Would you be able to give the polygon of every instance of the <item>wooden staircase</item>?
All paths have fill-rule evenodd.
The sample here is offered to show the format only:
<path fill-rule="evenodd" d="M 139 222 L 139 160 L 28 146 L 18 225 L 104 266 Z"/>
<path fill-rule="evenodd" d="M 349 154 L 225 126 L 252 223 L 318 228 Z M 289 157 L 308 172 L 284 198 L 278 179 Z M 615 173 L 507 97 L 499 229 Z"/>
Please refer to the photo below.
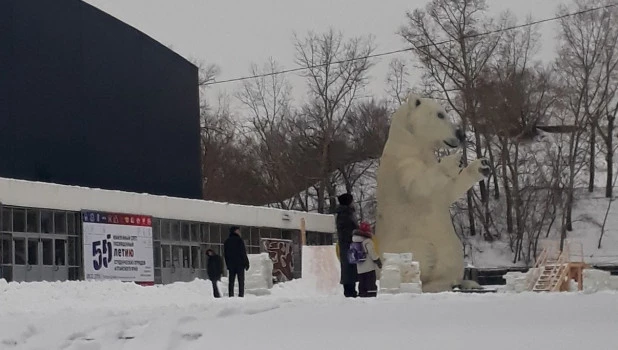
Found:
<path fill-rule="evenodd" d="M 533 286 L 532 291 L 538 292 L 545 291 L 549 292 L 560 291 L 562 286 L 564 282 L 568 282 L 565 278 L 568 272 L 568 264 L 552 263 L 553 264 L 548 264 L 542 267 L 542 270 L 540 275 Z"/>
<path fill-rule="evenodd" d="M 578 286 L 581 291 L 581 277 L 574 276 L 573 272 L 574 268 L 580 269 L 580 262 L 572 262 L 570 257 L 572 248 L 578 247 L 582 254 L 573 254 L 580 256 L 583 261 L 583 253 L 581 244 L 571 244 L 566 240 L 561 251 L 559 245 L 554 242 L 546 245 L 536 261 L 535 267 L 537 271 L 529 290 L 536 292 L 548 292 L 565 291 L 569 290 L 569 281 L 574 277 L 579 281 Z"/>

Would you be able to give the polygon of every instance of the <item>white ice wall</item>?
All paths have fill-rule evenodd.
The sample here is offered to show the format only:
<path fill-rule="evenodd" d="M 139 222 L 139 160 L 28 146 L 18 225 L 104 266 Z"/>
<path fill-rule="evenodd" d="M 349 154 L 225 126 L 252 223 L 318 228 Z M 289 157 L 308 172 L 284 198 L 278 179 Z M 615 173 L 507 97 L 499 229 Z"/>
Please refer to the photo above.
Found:
<path fill-rule="evenodd" d="M 330 233 L 335 232 L 335 220 L 333 215 L 320 214 L 232 204 L 201 200 L 196 200 L 89 188 L 10 179 L 0 178 L 0 203 L 7 205 L 64 210 L 78 211 L 83 209 L 145 215 L 162 218 L 236 225 L 245 226 L 257 226 L 287 229 L 299 229 L 301 218 L 305 218 L 307 231 Z M 289 220 L 284 220 L 286 213 Z"/>

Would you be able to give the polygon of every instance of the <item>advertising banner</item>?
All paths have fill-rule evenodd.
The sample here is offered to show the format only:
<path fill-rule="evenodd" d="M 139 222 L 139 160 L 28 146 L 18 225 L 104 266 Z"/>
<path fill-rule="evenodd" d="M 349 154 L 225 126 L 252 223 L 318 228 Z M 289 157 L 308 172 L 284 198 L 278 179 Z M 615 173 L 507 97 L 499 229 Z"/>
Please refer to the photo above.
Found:
<path fill-rule="evenodd" d="M 278 282 L 288 281 L 293 279 L 293 265 L 292 242 L 291 240 L 265 238 L 261 238 L 260 243 L 261 251 L 269 253 L 269 256 L 273 262 L 273 277 L 275 277 Z"/>
<path fill-rule="evenodd" d="M 148 216 L 90 211 L 82 211 L 84 274 L 86 280 L 93 280 L 112 279 L 143 284 L 154 284 L 152 217 Z"/>

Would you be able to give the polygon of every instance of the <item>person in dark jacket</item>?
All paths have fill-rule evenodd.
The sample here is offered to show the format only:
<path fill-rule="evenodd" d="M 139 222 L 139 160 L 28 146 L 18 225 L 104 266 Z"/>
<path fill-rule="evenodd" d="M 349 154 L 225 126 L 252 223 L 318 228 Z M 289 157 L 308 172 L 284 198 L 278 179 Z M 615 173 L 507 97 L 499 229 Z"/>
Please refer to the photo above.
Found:
<path fill-rule="evenodd" d="M 246 247 L 240 235 L 240 228 L 235 226 L 231 227 L 229 236 L 224 243 L 224 257 L 227 268 L 229 272 L 229 282 L 228 289 L 230 298 L 234 296 L 234 287 L 235 279 L 238 278 L 239 291 L 238 296 L 240 297 L 244 297 L 244 291 L 245 271 L 249 269 L 249 262 L 246 250 Z"/>
<path fill-rule="evenodd" d="M 356 289 L 357 275 L 357 269 L 355 264 L 350 264 L 347 259 L 350 244 L 352 243 L 353 231 L 358 228 L 355 217 L 355 210 L 353 206 L 353 196 L 348 193 L 338 196 L 339 205 L 336 211 L 336 224 L 339 248 L 339 257 L 341 268 L 341 277 L 340 282 L 344 288 L 344 296 L 354 298 L 358 296 Z"/>
<path fill-rule="evenodd" d="M 220 293 L 218 288 L 217 283 L 221 278 L 223 273 L 223 265 L 222 258 L 211 249 L 206 250 L 207 260 L 207 270 L 208 278 L 211 280 L 213 289 L 213 294 L 215 298 L 220 298 Z"/>

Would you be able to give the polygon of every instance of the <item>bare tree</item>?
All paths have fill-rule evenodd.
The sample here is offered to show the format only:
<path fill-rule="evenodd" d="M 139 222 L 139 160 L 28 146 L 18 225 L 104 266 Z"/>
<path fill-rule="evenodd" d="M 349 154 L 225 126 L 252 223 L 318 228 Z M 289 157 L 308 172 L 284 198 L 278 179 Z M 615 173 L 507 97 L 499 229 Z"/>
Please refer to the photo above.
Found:
<path fill-rule="evenodd" d="M 495 189 L 501 187 L 497 177 L 501 175 L 502 185 L 505 193 L 506 231 L 512 234 L 517 227 L 517 235 L 523 238 L 523 227 L 521 221 L 524 214 L 521 210 L 523 205 L 519 196 L 520 168 L 521 164 L 520 141 L 531 130 L 535 130 L 539 121 L 545 117 L 547 110 L 552 105 L 551 88 L 547 74 L 539 65 L 532 61 L 538 49 L 538 33 L 533 25 L 520 29 L 506 32 L 495 50 L 494 57 L 476 83 L 476 88 L 479 99 L 479 109 L 475 124 L 477 132 L 482 133 L 486 139 L 495 141 L 487 147 L 490 158 L 495 158 L 494 185 Z M 489 210 L 486 205 L 483 223 L 488 226 Z M 495 198 L 500 199 L 497 190 Z M 486 226 L 485 233 L 489 232 Z"/>
<path fill-rule="evenodd" d="M 386 91 L 387 93 L 394 101 L 398 105 L 402 104 L 410 89 L 410 84 L 408 80 L 409 75 L 408 71 L 409 67 L 405 60 L 399 58 L 395 58 L 389 62 L 389 66 L 386 79 L 387 86 Z"/>
<path fill-rule="evenodd" d="M 604 217 L 603 221 L 601 225 L 601 231 L 598 242 L 597 248 L 600 249 L 602 245 L 602 240 L 604 236 L 606 228 L 607 221 L 611 208 L 613 202 L 615 198 L 614 197 L 610 197 L 608 201 L 608 203 Z M 616 184 L 616 180 L 618 179 L 618 173 L 614 176 L 613 180 L 612 187 Z"/>
<path fill-rule="evenodd" d="M 207 84 L 214 82 L 216 78 L 220 73 L 220 69 L 218 65 L 214 64 L 208 64 L 200 60 L 195 60 L 191 62 L 198 68 L 198 87 L 200 95 L 200 109 L 203 111 L 209 109 L 210 107 L 207 100 L 206 95 L 209 85 Z"/>
<path fill-rule="evenodd" d="M 558 67 L 565 72 L 564 80 L 574 98 L 570 104 L 571 113 L 577 118 L 581 115 L 583 121 L 589 128 L 589 146 L 588 165 L 589 170 L 588 191 L 593 192 L 596 169 L 596 156 L 597 132 L 604 143 L 608 157 L 606 184 L 606 196 L 611 197 L 612 190 L 613 150 L 612 144 L 614 124 L 611 113 L 607 113 L 609 105 L 615 97 L 618 86 L 618 14 L 618 8 L 608 8 L 601 10 L 584 12 L 575 16 L 561 17 L 560 43 Z M 585 11 L 591 8 L 611 4 L 612 0 L 573 0 L 575 11 Z M 565 6 L 560 6 L 559 15 L 565 14 L 570 10 Z"/>
<path fill-rule="evenodd" d="M 328 194 L 331 211 L 335 206 L 335 190 L 331 181 L 332 171 L 337 168 L 332 163 L 332 156 L 337 139 L 344 139 L 342 135 L 350 111 L 360 91 L 367 85 L 368 79 L 367 74 L 372 64 L 368 57 L 374 50 L 372 39 L 360 37 L 344 40 L 343 34 L 332 29 L 324 33 L 318 34 L 310 32 L 306 37 L 300 38 L 295 35 L 296 61 L 300 66 L 306 68 L 305 75 L 310 95 L 310 102 L 303 110 L 303 116 L 307 121 L 308 132 L 319 142 L 318 148 L 319 152 L 318 158 L 314 160 L 319 169 L 319 175 L 317 191 L 318 212 L 325 213 L 326 194 Z"/>
<path fill-rule="evenodd" d="M 579 129 L 573 132 L 568 142 L 569 175 L 566 184 L 566 198 L 563 225 L 561 237 L 566 239 L 566 232 L 572 230 L 572 209 L 574 201 L 574 190 L 577 185 L 577 177 L 579 173 L 581 157 L 587 158 L 589 173 L 588 189 L 594 188 L 594 180 L 596 152 L 596 132 L 600 130 L 596 125 L 600 119 L 600 115 L 608 103 L 610 90 L 604 82 L 611 81 L 603 79 L 608 75 L 603 73 L 603 59 L 606 49 L 605 29 L 610 30 L 612 28 L 599 26 L 604 20 L 595 17 L 599 15 L 595 10 L 575 15 L 561 18 L 560 45 L 556 62 L 556 70 L 560 73 L 564 114 L 562 119 L 569 121 Z M 590 3 L 576 0 L 575 4 L 579 8 L 585 8 Z M 562 6 L 558 12 L 566 14 L 567 8 Z M 587 154 L 582 155 L 582 148 L 586 147 L 588 142 Z M 585 129 L 589 131 L 588 135 L 584 134 Z M 612 152 L 611 148 L 607 151 Z"/>
<path fill-rule="evenodd" d="M 298 167 L 293 161 L 292 156 L 295 152 L 289 133 L 289 124 L 292 120 L 291 97 L 291 87 L 283 75 L 271 74 L 282 69 L 272 57 L 261 70 L 254 64 L 251 68 L 251 74 L 259 77 L 255 79 L 245 81 L 236 96 L 248 110 L 249 116 L 248 135 L 251 139 L 251 146 L 245 151 L 251 153 L 256 163 L 255 176 L 263 179 L 268 196 L 267 201 L 279 203 L 280 207 L 286 208 L 286 199 L 302 190 L 302 185 L 307 183 L 297 171 Z"/>
<path fill-rule="evenodd" d="M 202 62 L 196 62 L 198 69 L 198 85 L 201 89 L 207 87 L 209 83 L 211 83 L 215 81 L 216 76 L 220 74 L 220 69 L 218 65 L 214 64 L 206 64 Z"/>
<path fill-rule="evenodd" d="M 415 48 L 415 53 L 421 63 L 426 69 L 426 79 L 432 82 L 437 87 L 452 109 L 463 119 L 463 128 L 473 127 L 477 118 L 478 100 L 475 86 L 477 79 L 483 72 L 491 58 L 500 40 L 500 34 L 477 35 L 484 32 L 493 33 L 502 26 L 497 24 L 487 14 L 487 6 L 485 0 L 463 0 L 459 1 L 443 0 L 432 0 L 424 10 L 419 9 L 407 14 L 408 22 L 399 34 Z M 472 188 L 467 194 L 469 229 L 470 235 L 476 235 L 472 195 Z M 473 149 L 477 157 L 483 157 L 481 134 L 475 131 Z M 488 201 L 488 189 L 484 181 L 480 181 L 482 202 Z M 464 165 L 467 165 L 467 149 L 464 148 Z"/>
<path fill-rule="evenodd" d="M 233 153 L 235 146 L 234 141 L 236 140 L 239 130 L 237 124 L 231 114 L 228 101 L 224 96 L 219 96 L 218 106 L 216 110 L 206 109 L 202 109 L 201 119 L 202 157 L 203 191 L 203 195 L 205 199 L 216 199 L 224 197 L 219 191 L 229 169 L 229 154 Z"/>

